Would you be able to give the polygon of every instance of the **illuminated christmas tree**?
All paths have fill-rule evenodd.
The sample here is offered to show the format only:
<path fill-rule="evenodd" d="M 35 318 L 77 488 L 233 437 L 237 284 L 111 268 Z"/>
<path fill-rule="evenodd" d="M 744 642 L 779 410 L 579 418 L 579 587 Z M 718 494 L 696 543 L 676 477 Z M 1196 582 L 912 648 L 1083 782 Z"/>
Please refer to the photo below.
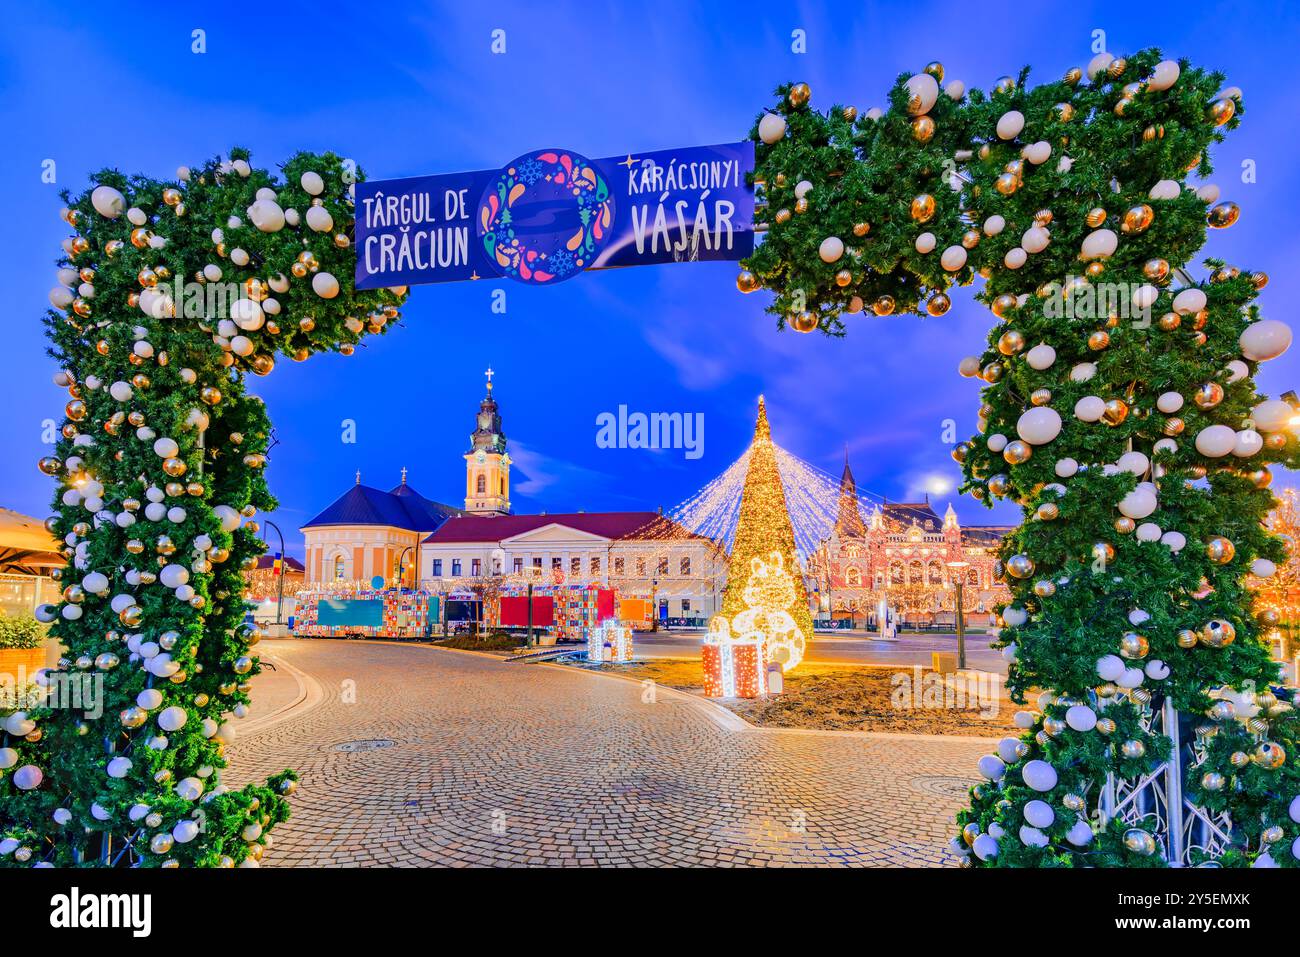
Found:
<path fill-rule="evenodd" d="M 785 609 L 793 618 L 798 628 L 804 635 L 811 636 L 813 631 L 807 596 L 796 552 L 794 535 L 766 412 L 764 399 L 760 395 L 757 419 L 741 501 L 740 512 L 728 565 L 727 583 L 721 613 L 729 618 L 747 610 L 744 592 L 752 561 L 755 557 L 766 560 L 775 552 L 780 555 L 785 567 L 794 574 L 794 599 Z"/>

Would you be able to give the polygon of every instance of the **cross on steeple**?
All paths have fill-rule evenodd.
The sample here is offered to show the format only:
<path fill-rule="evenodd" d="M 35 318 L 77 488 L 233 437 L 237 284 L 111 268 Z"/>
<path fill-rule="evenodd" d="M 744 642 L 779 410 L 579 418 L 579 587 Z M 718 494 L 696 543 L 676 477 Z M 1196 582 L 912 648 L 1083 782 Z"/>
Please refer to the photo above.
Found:
<path fill-rule="evenodd" d="M 492 378 L 495 374 L 493 369 L 489 366 L 485 372 L 485 375 L 487 379 L 487 388 L 489 392 L 493 389 Z"/>
<path fill-rule="evenodd" d="M 401 484 L 404 485 L 406 484 L 407 472 L 408 471 L 406 467 L 401 468 Z"/>
<path fill-rule="evenodd" d="M 361 473 L 359 469 L 356 472 L 356 484 L 359 485 L 361 480 Z"/>

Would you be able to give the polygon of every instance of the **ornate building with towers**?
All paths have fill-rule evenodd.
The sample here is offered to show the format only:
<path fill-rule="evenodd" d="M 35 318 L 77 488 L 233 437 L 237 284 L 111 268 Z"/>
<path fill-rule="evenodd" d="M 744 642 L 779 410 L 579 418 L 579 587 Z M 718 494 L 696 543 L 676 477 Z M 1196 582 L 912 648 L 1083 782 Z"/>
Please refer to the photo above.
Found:
<path fill-rule="evenodd" d="M 994 580 L 993 571 L 998 544 L 1012 526 L 961 526 L 950 503 L 941 519 L 926 496 L 923 502 L 891 503 L 886 500 L 863 516 L 855 480 L 846 455 L 841 479 L 836 521 L 828 537 L 822 541 L 809 562 L 808 576 L 817 589 L 816 602 L 820 615 L 838 619 L 869 620 L 875 616 L 882 601 L 905 621 L 920 624 L 952 624 L 955 620 L 955 579 L 959 574 L 963 583 L 963 604 L 968 625 L 987 624 L 995 606 L 1010 596 L 1004 585 Z"/>
<path fill-rule="evenodd" d="M 471 436 L 471 448 L 464 456 L 466 463 L 466 484 L 465 511 L 471 515 L 497 516 L 510 514 L 510 459 L 497 403 L 493 394 L 493 369 L 486 369 L 487 389 L 476 418 L 476 427 Z"/>

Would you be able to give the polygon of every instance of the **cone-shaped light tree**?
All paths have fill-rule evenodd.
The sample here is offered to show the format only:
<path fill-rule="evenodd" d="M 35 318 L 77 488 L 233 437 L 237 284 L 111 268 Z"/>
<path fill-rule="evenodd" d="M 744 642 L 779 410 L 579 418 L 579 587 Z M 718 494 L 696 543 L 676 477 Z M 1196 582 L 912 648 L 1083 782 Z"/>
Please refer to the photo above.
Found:
<path fill-rule="evenodd" d="M 1211 174 L 1209 149 L 1241 120 L 1241 91 L 1222 87 L 1224 78 L 1148 50 L 1125 59 L 1102 54 L 1057 81 L 1030 88 L 1026 70 L 987 93 L 945 81 L 940 63 L 896 82 L 887 111 L 812 110 L 806 85 L 782 87 L 780 104 L 753 128 L 769 233 L 740 276 L 740 289 L 771 288 L 775 313 L 801 331 L 843 332 L 854 311 L 944 313 L 949 285 L 984 279 L 977 296 L 996 317 L 983 354 L 963 360 L 961 372 L 985 380 L 978 435 L 953 450 L 966 472 L 965 490 L 981 500 L 1009 497 L 1021 505 L 1026 522 L 1004 540 L 1000 565 L 1012 594 L 1001 635 L 1013 695 L 1034 705 L 1016 716 L 1024 736 L 1004 739 L 987 758 L 952 847 L 966 865 L 1061 866 L 1195 864 L 1300 865 L 1300 758 L 1295 711 L 1259 636 L 1270 615 L 1246 588 L 1283 558 L 1280 543 L 1260 524 L 1271 506 L 1269 464 L 1298 462 L 1289 404 L 1257 396 L 1252 375 L 1291 343 L 1287 326 L 1261 317 L 1253 301 L 1268 280 L 1210 258 L 1195 276 L 1190 263 L 1212 227 L 1231 226 L 1239 212 L 1212 184 L 1188 184 L 1188 173 Z"/>
<path fill-rule="evenodd" d="M 794 579 L 794 598 L 789 607 L 782 609 L 791 615 L 803 636 L 810 638 L 813 633 L 811 615 L 796 548 L 793 529 L 777 462 L 776 451 L 771 438 L 764 398 L 760 396 L 755 431 L 749 450 L 749 457 L 737 525 L 728 564 L 727 582 L 723 598 L 722 614 L 729 619 L 749 608 L 744 596 L 753 558 L 768 562 L 773 553 L 780 554 L 784 568 Z"/>
<path fill-rule="evenodd" d="M 246 373 L 268 374 L 278 352 L 300 360 L 321 349 L 350 353 L 364 332 L 382 332 L 397 314 L 401 291 L 354 291 L 352 241 L 354 165 L 333 155 L 296 154 L 278 176 L 250 166 L 247 152 L 233 149 L 228 159 L 180 171 L 171 183 L 105 169 L 80 196 L 64 195 L 72 235 L 65 243 L 46 321 L 59 384 L 68 392 L 61 437 L 39 467 L 58 482 L 48 529 L 65 544 L 62 600 L 39 610 L 66 652 L 31 705 L 5 717 L 0 745 L 0 864 L 22 866 L 251 866 L 260 861 L 270 828 L 286 817 L 295 775 L 286 771 L 262 785 L 231 789 L 220 782 L 231 717 L 247 713 L 258 633 L 244 624 L 243 571 L 264 551 L 255 515 L 276 505 L 263 476 L 272 430 L 261 400 L 246 390 Z"/>

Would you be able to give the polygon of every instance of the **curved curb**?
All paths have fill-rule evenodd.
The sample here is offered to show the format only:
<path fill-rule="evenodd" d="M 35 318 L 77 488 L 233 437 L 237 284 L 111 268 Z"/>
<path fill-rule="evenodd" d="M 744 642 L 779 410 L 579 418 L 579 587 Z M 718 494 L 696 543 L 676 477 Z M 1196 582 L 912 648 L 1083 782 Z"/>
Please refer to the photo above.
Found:
<path fill-rule="evenodd" d="M 277 668 L 284 668 L 294 679 L 298 687 L 298 695 L 293 701 L 269 713 L 241 723 L 235 727 L 235 740 L 250 737 L 292 719 L 317 707 L 325 699 L 324 689 L 316 678 L 291 664 L 279 656 L 267 655 L 267 660 L 273 660 Z"/>

